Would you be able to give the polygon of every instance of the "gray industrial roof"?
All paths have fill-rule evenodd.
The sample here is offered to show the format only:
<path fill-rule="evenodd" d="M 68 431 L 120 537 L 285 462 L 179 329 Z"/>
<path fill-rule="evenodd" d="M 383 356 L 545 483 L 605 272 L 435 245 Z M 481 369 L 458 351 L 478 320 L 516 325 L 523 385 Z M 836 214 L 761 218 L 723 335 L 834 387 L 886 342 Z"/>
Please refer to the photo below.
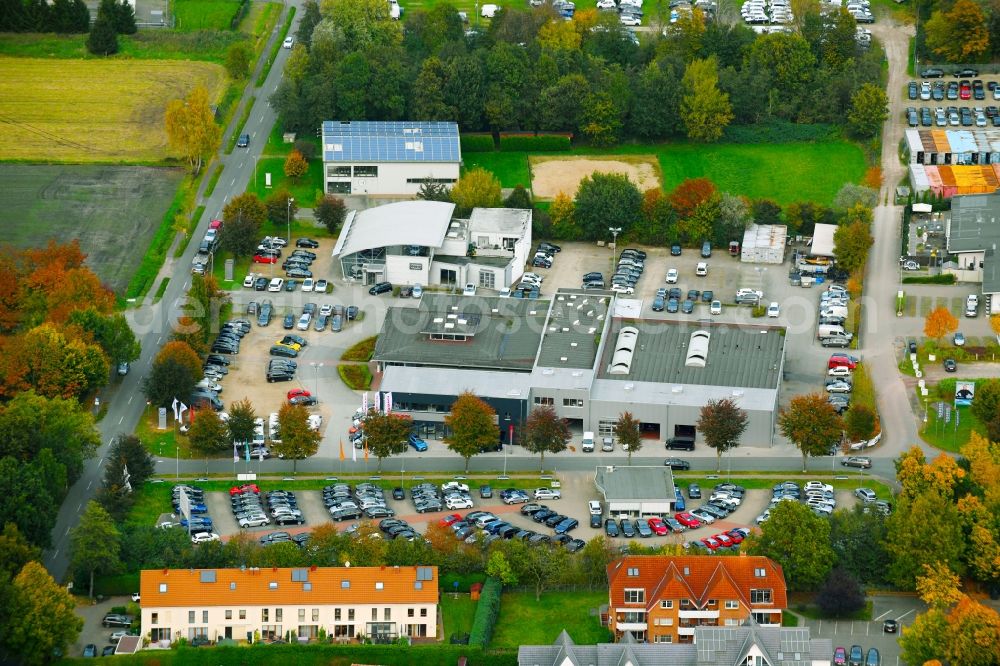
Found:
<path fill-rule="evenodd" d="M 707 322 L 692 323 L 657 320 L 630 320 L 614 319 L 607 333 L 608 339 L 598 371 L 600 379 L 616 380 L 630 382 L 655 382 L 679 385 L 698 385 L 773 389 L 778 386 L 783 362 L 784 340 L 784 329 L 779 327 L 736 325 Z M 615 352 L 617 335 L 623 326 L 632 326 L 639 330 L 629 373 L 625 374 L 609 374 L 608 369 Z M 692 334 L 703 330 L 710 334 L 705 367 L 687 366 L 687 355 Z"/>
<path fill-rule="evenodd" d="M 418 308 L 389 308 L 377 341 L 373 358 L 378 361 L 432 366 L 531 371 L 549 306 L 549 301 L 486 297 L 458 297 L 441 294 L 425 293 Z M 446 318 L 450 315 L 456 315 L 466 322 L 462 327 L 471 334 L 465 341 L 432 340 L 426 333 L 433 324 L 433 320 Z"/>
<path fill-rule="evenodd" d="M 607 501 L 622 500 L 652 500 L 673 499 L 675 494 L 671 468 L 666 466 L 647 467 L 635 466 L 614 466 L 610 467 L 597 467 L 595 483 Z"/>
<path fill-rule="evenodd" d="M 322 125 L 323 158 L 325 162 L 460 162 L 461 152 L 458 127 L 455 122 L 427 121 L 325 121 Z"/>
<path fill-rule="evenodd" d="M 445 237 L 455 205 L 447 202 L 413 200 L 387 204 L 357 212 L 347 217 L 333 252 L 333 256 L 343 256 L 366 250 L 393 245 L 413 245 L 439 248 Z"/>
<path fill-rule="evenodd" d="M 675 644 L 663 643 L 643 644 L 635 642 L 627 631 L 619 643 L 605 643 L 594 645 L 576 645 L 564 630 L 552 645 L 523 645 L 518 649 L 518 666 L 622 666 L 627 663 L 636 666 L 743 666 L 754 645 L 763 654 L 771 666 L 809 666 L 816 661 L 828 662 L 833 650 L 832 640 L 811 638 L 809 628 L 760 627 L 750 619 L 740 626 L 730 627 L 699 626 L 695 628 L 694 644 Z"/>
<path fill-rule="evenodd" d="M 525 209 L 503 208 L 475 208 L 470 215 L 468 228 L 473 232 L 489 232 L 516 235 L 520 237 L 531 222 L 531 211 Z"/>
<path fill-rule="evenodd" d="M 726 386 L 687 385 L 656 382 L 638 382 L 624 381 L 617 379 L 598 379 L 593 382 L 590 392 L 591 403 L 640 403 L 648 405 L 696 407 L 700 408 L 710 401 L 728 398 L 735 400 L 742 409 L 749 411 L 774 411 L 777 407 L 778 390 L 776 387 L 763 389 Z"/>
<path fill-rule="evenodd" d="M 950 253 L 977 251 L 984 251 L 982 292 L 987 293 L 1000 293 L 1000 264 L 997 260 L 997 249 L 1000 244 L 1000 195 L 981 195 L 953 196 L 947 236 L 947 246 Z"/>
<path fill-rule="evenodd" d="M 605 326 L 608 309 L 612 299 L 611 295 L 559 290 L 553 300 L 550 316 L 546 324 L 537 365 L 543 367 L 564 367 L 582 369 L 592 369 L 596 358 L 599 338 Z"/>
<path fill-rule="evenodd" d="M 516 400 L 527 400 L 530 388 L 530 375 L 526 373 L 485 370 L 470 370 L 462 368 L 449 368 L 402 366 L 389 365 L 385 370 L 380 385 L 380 390 L 402 393 L 433 394 L 441 393 L 440 387 L 448 387 L 448 393 L 457 394 L 468 391 L 482 398 L 504 398 Z"/>

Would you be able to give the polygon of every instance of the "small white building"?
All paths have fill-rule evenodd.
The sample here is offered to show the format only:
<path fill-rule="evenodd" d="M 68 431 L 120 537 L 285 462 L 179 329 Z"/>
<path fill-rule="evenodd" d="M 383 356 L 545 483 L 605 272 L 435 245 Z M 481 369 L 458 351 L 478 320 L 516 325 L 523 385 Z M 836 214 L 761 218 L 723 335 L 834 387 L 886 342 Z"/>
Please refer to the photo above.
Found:
<path fill-rule="evenodd" d="M 787 225 L 762 225 L 752 224 L 745 231 L 741 248 L 741 262 L 753 263 L 780 264 L 784 262 L 784 253 L 787 237 Z"/>
<path fill-rule="evenodd" d="M 322 125 L 322 149 L 325 191 L 333 194 L 413 197 L 425 181 L 452 186 L 458 181 L 461 162 L 461 152 L 458 126 L 455 122 L 371 121 L 325 121 Z"/>
<path fill-rule="evenodd" d="M 344 277 L 372 284 L 385 281 L 400 285 L 442 285 L 457 286 L 470 284 L 489 289 L 509 288 L 520 279 L 532 247 L 532 212 L 526 209 L 474 209 L 468 219 L 453 218 L 455 204 L 433 201 L 411 200 L 348 213 L 332 255 L 340 261 Z"/>
<path fill-rule="evenodd" d="M 809 254 L 816 257 L 835 257 L 835 248 L 834 235 L 838 225 L 819 223 L 815 224 L 812 243 Z"/>
<path fill-rule="evenodd" d="M 608 466 L 596 468 L 595 485 L 602 494 L 611 517 L 626 516 L 660 516 L 673 514 L 676 500 L 672 471 L 669 466 L 653 467 L 627 466 Z"/>

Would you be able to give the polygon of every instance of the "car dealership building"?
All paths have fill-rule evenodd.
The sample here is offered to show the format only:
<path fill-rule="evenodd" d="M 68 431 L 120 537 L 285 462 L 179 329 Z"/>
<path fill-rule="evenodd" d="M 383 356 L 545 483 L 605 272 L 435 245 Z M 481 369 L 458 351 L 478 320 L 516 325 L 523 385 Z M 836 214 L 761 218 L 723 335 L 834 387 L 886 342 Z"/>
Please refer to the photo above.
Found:
<path fill-rule="evenodd" d="M 662 443 L 671 437 L 695 435 L 700 409 L 709 401 L 732 397 L 749 416 L 742 443 L 770 447 L 774 437 L 778 395 L 784 360 L 784 328 L 777 326 L 755 326 L 636 318 L 634 300 L 619 300 L 609 292 L 559 290 L 548 300 L 534 300 L 425 294 L 418 307 L 392 307 L 387 314 L 372 358 L 377 362 L 381 391 L 393 393 L 393 410 L 406 413 L 430 436 L 442 435 L 445 416 L 456 396 L 468 390 L 491 404 L 497 413 L 498 428 L 504 438 L 510 427 L 523 422 L 532 408 L 548 404 L 577 431 L 594 431 L 598 437 L 612 437 L 614 425 L 622 412 L 629 411 L 639 420 L 642 438 Z"/>

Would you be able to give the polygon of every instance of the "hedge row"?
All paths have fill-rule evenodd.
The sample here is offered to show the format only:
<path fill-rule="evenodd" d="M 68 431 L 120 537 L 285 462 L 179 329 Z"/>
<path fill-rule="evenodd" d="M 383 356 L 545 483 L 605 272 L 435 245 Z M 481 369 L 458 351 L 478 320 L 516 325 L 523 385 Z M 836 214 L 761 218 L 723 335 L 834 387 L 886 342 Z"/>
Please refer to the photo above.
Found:
<path fill-rule="evenodd" d="M 951 273 L 943 273 L 938 275 L 926 276 L 912 276 L 903 278 L 903 284 L 939 284 L 950 285 L 955 283 L 955 275 Z"/>
<path fill-rule="evenodd" d="M 460 134 L 461 149 L 463 153 L 480 152 L 493 152 L 497 148 L 492 134 L 484 133 L 480 134 Z"/>
<path fill-rule="evenodd" d="M 490 577 L 485 582 L 478 602 L 469 640 L 470 646 L 487 646 L 491 639 L 495 624 L 499 616 L 502 586 L 498 579 Z"/>
<path fill-rule="evenodd" d="M 525 151 L 569 151 L 571 147 L 571 134 L 540 134 L 536 135 L 524 134 L 508 134 L 500 133 L 500 151 L 520 152 Z"/>
<path fill-rule="evenodd" d="M 462 656 L 466 657 L 468 666 L 517 666 L 517 650 L 491 651 L 487 654 L 481 646 L 440 644 L 404 646 L 311 644 L 302 646 L 286 644 L 270 645 L 260 643 L 253 646 L 231 646 L 200 648 L 184 647 L 167 651 L 161 650 L 140 652 L 136 655 L 118 656 L 114 663 L 119 664 L 170 666 L 174 664 L 216 666 L 247 666 L 255 664 L 295 664 L 299 666 L 346 666 L 357 663 L 391 666 L 409 666 L 414 663 L 423 666 L 454 666 Z"/>
<path fill-rule="evenodd" d="M 780 120 L 774 120 L 769 122 L 750 125 L 731 125 L 724 129 L 722 142 L 744 144 L 781 143 L 801 141 L 823 141 L 838 138 L 839 132 L 835 126 L 826 124 L 801 124 Z"/>

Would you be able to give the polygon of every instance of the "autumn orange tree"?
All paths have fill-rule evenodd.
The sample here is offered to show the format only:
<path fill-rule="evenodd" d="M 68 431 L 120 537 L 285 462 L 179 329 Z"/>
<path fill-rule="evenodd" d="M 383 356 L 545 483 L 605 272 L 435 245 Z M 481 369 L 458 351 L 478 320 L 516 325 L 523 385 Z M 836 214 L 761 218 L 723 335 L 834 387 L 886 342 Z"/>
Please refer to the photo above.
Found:
<path fill-rule="evenodd" d="M 933 12 L 930 19 L 925 23 L 926 45 L 934 52 L 952 62 L 978 62 L 989 50 L 989 30 L 985 13 L 978 3 L 969 0 L 957 0 L 950 10 L 938 10 Z"/>
<path fill-rule="evenodd" d="M 924 332 L 927 337 L 931 338 L 938 342 L 944 337 L 954 332 L 958 329 L 958 320 L 948 309 L 942 306 L 935 309 L 928 314 L 925 320 Z"/>
<path fill-rule="evenodd" d="M 150 371 L 144 381 L 144 391 L 151 403 L 157 407 L 170 405 L 175 397 L 183 402 L 188 401 L 197 381 L 202 376 L 201 362 L 196 352 L 186 343 L 174 340 L 165 344 L 155 358 Z"/>
<path fill-rule="evenodd" d="M 0 391 L 8 399 L 23 391 L 32 390 L 45 397 L 80 398 L 102 385 L 108 380 L 110 368 L 108 358 L 99 345 L 76 338 L 67 338 L 61 329 L 48 322 L 32 329 L 0 340 Z"/>
<path fill-rule="evenodd" d="M 307 161 L 300 151 L 296 150 L 292 150 L 286 159 L 284 166 L 284 172 L 287 177 L 294 180 L 299 178 L 307 173 L 309 166 Z"/>
<path fill-rule="evenodd" d="M 713 182 L 706 178 L 692 178 L 681 182 L 670 194 L 668 198 L 677 213 L 678 218 L 685 219 L 692 215 L 696 208 L 716 194 L 717 190 Z"/>
<path fill-rule="evenodd" d="M 211 156 L 218 148 L 221 138 L 221 131 L 211 108 L 208 90 L 202 85 L 197 85 L 185 99 L 174 99 L 168 103 L 165 114 L 166 131 L 171 148 L 181 154 L 194 174 L 198 173 L 204 160 Z"/>
<path fill-rule="evenodd" d="M 837 444 L 841 439 L 845 424 L 833 407 L 821 393 L 814 392 L 792 398 L 789 407 L 780 411 L 778 417 L 779 431 L 801 451 L 803 463 L 803 472 L 807 472 L 807 457 L 826 455 L 832 446 Z"/>
<path fill-rule="evenodd" d="M 495 448 L 499 441 L 499 434 L 495 410 L 471 392 L 464 392 L 452 403 L 451 412 L 444 420 L 451 432 L 444 440 L 449 449 L 457 453 L 465 459 L 465 471 L 467 474 L 471 457 L 485 450 Z"/>
<path fill-rule="evenodd" d="M 574 215 L 575 209 L 573 199 L 565 193 L 560 191 L 555 198 L 549 208 L 549 214 L 552 226 L 552 233 L 555 238 L 572 238 L 576 236 L 577 232 Z"/>

